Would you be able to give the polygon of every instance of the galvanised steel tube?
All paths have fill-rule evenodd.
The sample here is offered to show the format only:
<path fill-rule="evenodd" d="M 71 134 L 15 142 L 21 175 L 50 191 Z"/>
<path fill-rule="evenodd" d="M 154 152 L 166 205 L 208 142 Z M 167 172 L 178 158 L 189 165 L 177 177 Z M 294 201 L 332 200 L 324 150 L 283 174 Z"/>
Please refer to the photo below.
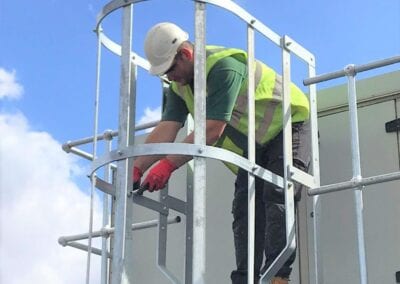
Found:
<path fill-rule="evenodd" d="M 255 158 L 255 96 L 254 92 L 255 88 L 255 66 L 254 61 L 255 61 L 254 38 L 254 29 L 251 25 L 247 25 L 247 42 L 248 56 L 247 60 L 248 74 L 248 142 L 248 158 L 249 162 L 255 164 L 256 159 Z M 254 283 L 254 258 L 255 236 L 255 178 L 253 173 L 248 172 L 248 244 L 247 242 L 248 250 L 247 283 Z"/>
<path fill-rule="evenodd" d="M 390 181 L 399 180 L 400 178 L 400 172 L 395 172 L 391 173 L 385 174 L 363 178 L 360 180 L 352 180 L 344 182 L 323 186 L 313 189 L 308 189 L 308 195 L 312 196 L 322 194 L 339 191 L 357 187 L 371 185 Z"/>
<path fill-rule="evenodd" d="M 101 284 L 108 284 L 108 259 L 107 255 L 109 250 L 109 246 L 108 243 L 109 241 L 107 237 L 103 236 L 102 239 L 102 243 L 101 266 Z M 102 219 L 103 217 L 102 223 L 103 227 L 109 226 L 110 218 L 110 214 L 109 210 L 110 202 L 109 194 L 103 193 L 103 214 Z M 107 164 L 105 168 L 104 175 L 104 179 L 106 182 L 110 182 L 111 168 L 111 164 Z M 110 152 L 112 144 L 112 137 L 109 137 L 105 146 L 105 151 Z"/>
<path fill-rule="evenodd" d="M 87 233 L 83 233 L 85 234 L 80 234 L 69 236 L 63 236 L 58 239 L 59 244 L 63 246 L 68 245 L 68 242 L 81 240 L 88 239 L 89 234 Z M 151 221 L 146 221 L 138 223 L 133 224 L 131 225 L 131 229 L 132 231 L 144 229 L 151 228 L 158 226 L 159 222 L 158 220 L 149 220 Z M 114 234 L 115 230 L 115 228 L 105 227 L 101 229 L 101 230 L 92 232 L 92 236 L 93 238 L 105 236 L 107 237 L 111 234 Z M 181 217 L 179 216 L 175 216 L 177 217 L 172 217 L 168 218 L 168 224 L 180 223 L 181 221 Z"/>
<path fill-rule="evenodd" d="M 71 242 L 66 245 L 69 246 L 85 251 L 88 251 L 89 247 L 86 245 L 79 243 L 75 242 Z M 91 253 L 98 255 L 101 255 L 102 253 L 100 249 L 96 248 L 91 248 Z"/>
<path fill-rule="evenodd" d="M 193 284 L 205 284 L 206 242 L 205 236 L 206 224 L 206 217 L 205 213 L 206 203 L 206 169 L 205 158 L 199 157 L 194 157 L 194 182 L 193 213 L 193 269 L 192 273 Z M 206 122 L 206 71 L 205 67 L 206 62 L 205 43 L 205 23 L 206 19 L 205 14 L 205 3 L 195 2 L 195 60 L 194 64 L 195 68 L 194 73 L 194 99 L 195 106 L 194 121 L 195 126 L 194 139 L 194 144 L 206 145 L 206 134 L 205 130 Z"/>
<path fill-rule="evenodd" d="M 103 140 L 110 135 L 113 137 L 117 136 L 118 134 L 118 132 L 117 131 L 107 130 L 102 134 L 100 134 L 89 137 L 83 138 L 73 141 L 69 141 L 63 144 L 62 147 L 65 152 L 69 152 L 69 149 L 72 147 L 87 144 L 94 142 L 94 140 L 101 141 L 99 140 Z M 98 90 L 96 90 L 96 93 L 100 91 Z M 99 86 L 96 86 L 96 88 L 99 88 Z M 99 76 L 99 75 L 100 74 L 96 75 Z M 97 102 L 94 103 L 97 104 Z"/>
<path fill-rule="evenodd" d="M 100 65 L 101 59 L 101 45 L 100 38 L 98 38 L 97 47 L 96 73 L 96 86 L 95 101 L 94 126 L 93 133 L 94 131 L 93 148 L 93 158 L 97 158 L 97 137 L 96 135 L 98 131 L 99 102 L 100 92 L 100 83 L 101 63 Z M 89 226 L 88 245 L 87 263 L 86 272 L 86 284 L 89 284 L 90 279 L 91 251 L 92 241 L 93 221 L 94 199 L 95 184 L 96 176 L 92 173 L 90 176 L 91 183 L 90 200 Z"/>
<path fill-rule="evenodd" d="M 307 223 L 311 223 L 309 227 L 308 242 L 308 249 L 310 257 L 309 260 L 309 267 L 308 272 L 309 276 L 308 280 L 310 284 L 318 284 L 323 283 L 323 274 L 321 270 L 323 260 L 321 255 L 320 244 L 320 234 L 319 230 L 320 218 L 320 200 L 319 196 L 313 196 L 311 204 L 311 213 L 309 210 L 307 205 L 307 216 L 312 216 L 311 220 L 307 217 Z M 319 151 L 318 126 L 318 120 L 317 99 L 316 84 L 309 85 L 310 116 L 311 137 L 312 153 L 312 173 L 314 177 L 314 187 L 319 187 L 320 185 Z M 314 61 L 314 65 L 308 65 L 308 73 L 309 77 L 314 77 L 316 73 L 315 68 L 315 59 Z"/>
<path fill-rule="evenodd" d="M 106 139 L 108 139 L 109 136 L 114 137 L 118 136 L 118 131 L 106 130 L 103 134 L 85 138 L 80 139 L 73 141 L 69 141 L 63 144 L 62 147 L 63 150 L 68 153 L 72 147 L 86 144 L 91 143 L 96 139 L 98 141 Z M 135 131 L 138 131 L 154 127 L 159 123 L 159 120 L 155 121 L 154 121 L 137 125 L 135 127 Z"/>
<path fill-rule="evenodd" d="M 395 56 L 389 58 L 361 65 L 356 65 L 352 67 L 355 73 L 358 73 L 377 68 L 397 63 L 400 63 L 400 56 Z M 302 81 L 305 86 L 338 78 L 346 76 L 346 70 L 341 70 L 329 73 L 320 75 L 315 77 L 308 78 Z"/>
<path fill-rule="evenodd" d="M 361 167 L 359 147 L 358 121 L 357 112 L 356 84 L 355 81 L 355 70 L 354 65 L 349 65 L 345 67 L 345 71 L 348 78 L 348 94 L 349 108 L 350 130 L 351 144 L 352 158 L 353 180 L 361 180 Z M 354 198 L 356 218 L 357 232 L 358 251 L 360 271 L 360 276 L 361 284 L 367 284 L 367 278 L 366 263 L 363 221 L 363 210 L 362 187 L 359 187 L 354 190 Z"/>

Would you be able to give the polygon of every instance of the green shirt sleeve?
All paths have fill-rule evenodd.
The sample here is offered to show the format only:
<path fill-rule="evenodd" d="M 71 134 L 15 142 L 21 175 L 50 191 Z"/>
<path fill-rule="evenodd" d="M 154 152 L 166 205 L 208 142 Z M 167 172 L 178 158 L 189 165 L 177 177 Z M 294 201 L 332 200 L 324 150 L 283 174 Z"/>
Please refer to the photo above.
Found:
<path fill-rule="evenodd" d="M 241 88 L 243 81 L 247 79 L 247 66 L 243 63 L 232 57 L 227 57 L 218 61 L 209 72 L 207 79 L 207 100 L 206 104 L 207 114 L 207 119 L 220 120 L 228 122 L 230 121 L 232 113 L 236 100 Z"/>

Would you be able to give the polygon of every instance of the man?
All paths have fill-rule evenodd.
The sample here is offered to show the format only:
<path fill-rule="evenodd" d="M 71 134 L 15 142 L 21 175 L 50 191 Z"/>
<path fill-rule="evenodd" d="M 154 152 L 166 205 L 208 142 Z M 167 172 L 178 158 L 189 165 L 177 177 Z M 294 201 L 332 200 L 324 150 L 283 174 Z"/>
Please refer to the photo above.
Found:
<path fill-rule="evenodd" d="M 212 46 L 207 46 L 206 70 L 207 74 L 206 127 L 206 144 L 233 151 L 246 157 L 247 145 L 247 54 L 242 50 Z M 173 142 L 179 130 L 183 125 L 189 112 L 193 115 L 194 107 L 193 91 L 194 75 L 194 46 L 188 40 L 188 34 L 172 23 L 160 23 L 149 30 L 145 40 L 145 53 L 151 65 L 150 73 L 154 75 L 166 75 L 171 82 L 161 121 L 149 135 L 145 143 Z M 256 83 L 255 99 L 256 113 L 256 159 L 258 164 L 279 175 L 283 176 L 282 101 L 282 86 L 281 77 L 263 63 L 256 61 L 255 79 Z M 276 187 L 256 178 L 256 231 L 255 268 L 256 282 L 259 277 L 265 252 L 265 267 L 268 267 L 285 246 L 284 196 Z M 233 227 L 237 268 L 231 273 L 232 284 L 247 284 L 247 171 L 230 166 L 231 170 L 237 174 L 232 212 L 234 218 Z M 144 156 L 136 158 L 133 173 L 134 186 L 154 191 L 164 188 L 173 171 L 189 161 L 193 157 L 174 155 L 165 156 Z M 310 161 L 309 154 L 309 129 L 306 121 L 309 115 L 309 104 L 305 95 L 291 83 L 291 99 L 293 130 L 293 164 L 306 172 Z M 288 283 L 291 267 L 295 257 L 294 253 L 271 281 L 275 284 Z M 194 134 L 190 133 L 182 142 L 186 143 L 194 143 Z M 152 167 L 144 181 L 140 184 L 142 174 L 157 161 L 156 165 Z M 300 185 L 295 185 L 296 200 L 300 199 Z"/>

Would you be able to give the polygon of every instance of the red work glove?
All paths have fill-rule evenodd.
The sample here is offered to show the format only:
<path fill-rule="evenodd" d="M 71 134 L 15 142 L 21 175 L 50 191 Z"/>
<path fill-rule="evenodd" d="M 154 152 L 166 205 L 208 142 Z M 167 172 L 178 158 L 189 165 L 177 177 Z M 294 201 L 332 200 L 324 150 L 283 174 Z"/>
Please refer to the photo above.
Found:
<path fill-rule="evenodd" d="M 132 172 L 133 178 L 133 190 L 135 190 L 139 188 L 141 180 L 141 178 L 143 174 L 141 170 L 137 167 L 135 166 L 133 169 L 133 174 Z"/>
<path fill-rule="evenodd" d="M 161 160 L 160 160 L 158 164 L 156 165 L 151 169 L 143 182 L 140 187 L 142 189 L 148 190 L 151 192 L 156 190 L 156 191 L 164 188 L 170 177 L 172 172 L 178 168 L 169 160 L 165 158 Z"/>

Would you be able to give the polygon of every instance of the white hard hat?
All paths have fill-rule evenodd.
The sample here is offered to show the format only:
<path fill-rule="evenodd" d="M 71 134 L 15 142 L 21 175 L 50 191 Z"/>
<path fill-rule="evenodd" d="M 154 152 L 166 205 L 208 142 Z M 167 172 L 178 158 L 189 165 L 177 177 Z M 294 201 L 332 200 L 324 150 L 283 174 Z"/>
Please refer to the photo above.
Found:
<path fill-rule="evenodd" d="M 149 72 L 154 75 L 161 75 L 165 73 L 170 67 L 173 61 L 179 47 L 184 41 L 188 40 L 188 34 L 179 27 L 172 23 L 164 22 L 156 25 L 151 28 L 146 35 L 144 47 L 146 56 L 151 66 Z"/>

